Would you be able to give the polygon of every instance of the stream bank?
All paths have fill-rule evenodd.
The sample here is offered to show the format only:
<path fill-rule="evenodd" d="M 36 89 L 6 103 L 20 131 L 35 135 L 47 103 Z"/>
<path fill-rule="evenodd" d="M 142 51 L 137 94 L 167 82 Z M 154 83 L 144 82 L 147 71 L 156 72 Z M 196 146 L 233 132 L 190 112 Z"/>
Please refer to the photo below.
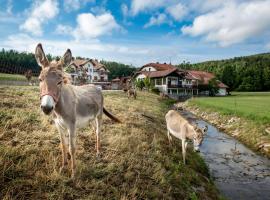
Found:
<path fill-rule="evenodd" d="M 178 103 L 174 106 L 179 109 L 185 109 L 204 120 L 212 124 L 216 127 L 221 131 L 235 138 L 253 150 L 262 154 L 269 158 L 270 158 L 270 127 L 260 124 L 253 122 L 254 121 L 244 119 L 236 116 L 226 115 L 221 114 L 217 112 L 213 112 L 212 110 L 203 108 L 197 106 L 191 105 L 187 101 L 183 103 Z"/>
<path fill-rule="evenodd" d="M 200 149 L 201 154 L 208 166 L 211 176 L 212 176 L 217 187 L 223 196 L 231 200 L 270 200 L 270 161 L 268 158 L 258 155 L 232 137 L 220 131 L 212 125 L 204 121 L 199 119 L 189 111 L 181 110 L 180 113 L 191 122 L 197 123 L 200 128 L 208 124 L 208 131 Z"/>

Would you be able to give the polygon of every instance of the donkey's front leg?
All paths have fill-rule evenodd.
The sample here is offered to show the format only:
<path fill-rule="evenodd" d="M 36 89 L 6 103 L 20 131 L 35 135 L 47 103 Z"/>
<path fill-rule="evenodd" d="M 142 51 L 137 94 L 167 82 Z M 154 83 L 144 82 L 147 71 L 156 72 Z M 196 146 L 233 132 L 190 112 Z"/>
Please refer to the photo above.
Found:
<path fill-rule="evenodd" d="M 95 120 L 96 122 L 96 146 L 97 156 L 99 156 L 100 150 L 100 135 L 102 123 L 102 116 L 98 116 L 98 118 L 97 116 Z"/>
<path fill-rule="evenodd" d="M 184 139 L 182 139 L 182 151 L 183 159 L 183 163 L 186 164 L 186 148 L 187 144 L 186 146 L 186 140 Z"/>
<path fill-rule="evenodd" d="M 67 160 L 67 154 L 68 146 L 68 142 L 67 138 L 68 139 L 65 134 L 65 133 L 67 130 L 60 126 L 59 122 L 56 118 L 55 123 L 57 128 L 60 136 L 61 145 L 62 155 L 62 165 L 60 169 L 60 173 L 65 169 L 68 163 Z"/>
<path fill-rule="evenodd" d="M 74 178 L 76 170 L 76 163 L 75 158 L 76 160 L 75 156 L 76 150 L 76 137 L 75 126 L 71 126 L 73 127 L 70 127 L 69 132 L 69 150 L 71 158 L 71 165 L 72 173 L 71 177 Z"/>

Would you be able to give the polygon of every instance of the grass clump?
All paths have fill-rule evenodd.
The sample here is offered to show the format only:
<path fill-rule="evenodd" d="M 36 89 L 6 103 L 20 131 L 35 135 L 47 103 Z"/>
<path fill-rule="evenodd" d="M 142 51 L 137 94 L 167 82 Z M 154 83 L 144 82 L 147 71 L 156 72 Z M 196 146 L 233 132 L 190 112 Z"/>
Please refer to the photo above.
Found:
<path fill-rule="evenodd" d="M 169 146 L 167 139 L 165 122 L 164 117 L 170 103 L 157 100 L 158 96 L 144 92 L 138 92 L 138 99 L 128 99 L 123 92 L 104 92 L 105 107 L 124 122 L 116 125 L 104 116 L 104 121 L 101 136 L 101 157 L 96 159 L 95 150 L 95 135 L 91 127 L 84 128 L 78 131 L 77 146 L 77 179 L 71 182 L 69 172 L 62 174 L 58 173 L 61 162 L 61 152 L 59 146 L 60 142 L 56 128 L 50 124 L 50 118 L 43 115 L 39 110 L 39 100 L 38 87 L 1 87 L 0 97 L 5 103 L 0 108 L 1 117 L 0 130 L 0 199 L 7 199 L 197 199 L 219 199 L 218 192 L 210 179 L 207 167 L 199 155 L 189 150 L 187 154 L 187 165 L 183 165 L 180 142 L 176 140 L 173 141 L 173 146 Z M 16 94 L 24 92 L 21 96 Z"/>

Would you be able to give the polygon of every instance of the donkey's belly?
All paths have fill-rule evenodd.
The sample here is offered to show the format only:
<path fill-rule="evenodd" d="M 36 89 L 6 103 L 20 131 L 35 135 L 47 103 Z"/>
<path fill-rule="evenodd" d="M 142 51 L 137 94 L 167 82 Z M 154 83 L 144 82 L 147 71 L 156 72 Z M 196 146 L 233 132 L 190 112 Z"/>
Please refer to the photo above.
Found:
<path fill-rule="evenodd" d="M 78 128 L 82 128 L 88 125 L 89 125 L 90 121 L 94 120 L 95 118 L 95 116 L 82 116 L 84 117 L 80 116 L 77 116 L 76 119 L 76 127 Z"/>

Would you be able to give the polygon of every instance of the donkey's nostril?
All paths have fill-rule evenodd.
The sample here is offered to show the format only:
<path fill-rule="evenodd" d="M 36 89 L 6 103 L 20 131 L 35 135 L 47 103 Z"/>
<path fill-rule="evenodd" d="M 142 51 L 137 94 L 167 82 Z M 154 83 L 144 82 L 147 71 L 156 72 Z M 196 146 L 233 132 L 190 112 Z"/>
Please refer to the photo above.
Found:
<path fill-rule="evenodd" d="M 53 109 L 53 107 L 51 106 L 42 106 L 41 104 L 41 108 L 42 110 L 45 114 L 49 114 Z"/>

